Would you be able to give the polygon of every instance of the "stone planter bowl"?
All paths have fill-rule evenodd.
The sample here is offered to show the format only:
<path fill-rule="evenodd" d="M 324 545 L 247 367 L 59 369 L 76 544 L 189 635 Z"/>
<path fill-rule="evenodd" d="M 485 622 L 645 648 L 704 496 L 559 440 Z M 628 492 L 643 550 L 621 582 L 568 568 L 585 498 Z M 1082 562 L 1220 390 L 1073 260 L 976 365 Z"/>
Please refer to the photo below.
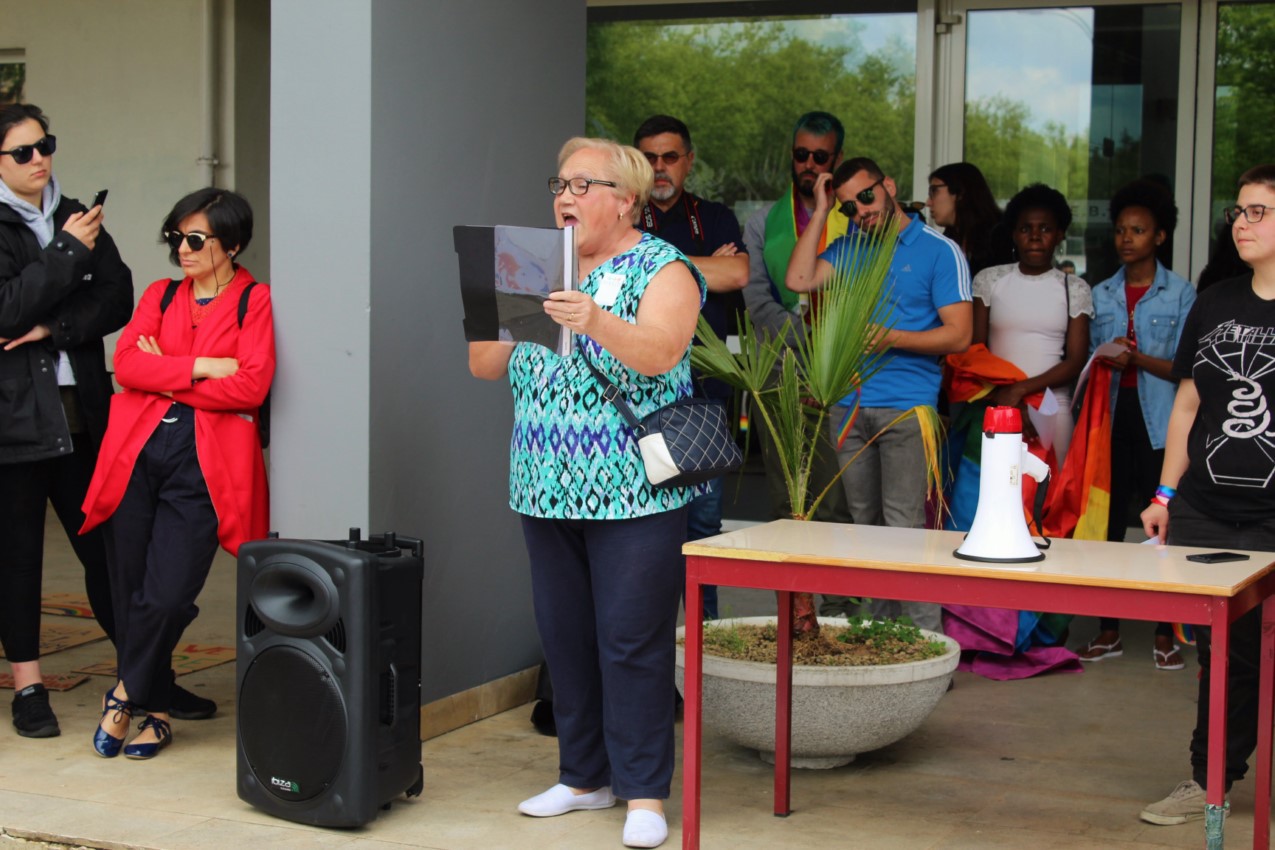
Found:
<path fill-rule="evenodd" d="M 871 751 L 896 742 L 917 729 L 941 700 L 959 660 L 960 647 L 953 639 L 926 630 L 925 635 L 948 645 L 947 653 L 924 661 L 868 667 L 793 666 L 792 759 L 793 767 L 830 768 L 850 763 L 858 753 Z M 763 761 L 774 762 L 775 665 L 727 659 L 705 653 L 703 660 L 703 728 L 742 746 L 758 750 Z M 684 693 L 685 648 L 679 643 L 676 652 L 676 678 Z M 776 622 L 777 617 L 749 617 L 719 622 L 756 625 Z M 845 625 L 845 619 L 820 617 L 820 625 Z M 678 629 L 678 639 L 684 638 L 684 627 Z"/>

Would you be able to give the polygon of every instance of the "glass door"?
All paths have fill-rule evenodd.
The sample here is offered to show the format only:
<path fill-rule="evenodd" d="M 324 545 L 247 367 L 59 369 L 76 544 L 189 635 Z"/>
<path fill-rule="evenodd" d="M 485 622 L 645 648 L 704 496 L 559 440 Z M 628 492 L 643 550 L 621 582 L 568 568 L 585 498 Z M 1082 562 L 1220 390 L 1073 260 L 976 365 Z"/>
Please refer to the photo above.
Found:
<path fill-rule="evenodd" d="M 1183 4 L 1095 4 L 1083 6 L 1026 8 L 1031 3 L 975 2 L 954 5 L 951 13 L 938 16 L 949 32 L 938 37 L 939 79 L 947 72 L 935 127 L 935 165 L 962 159 L 980 166 L 1001 205 L 1025 185 L 1041 181 L 1063 192 L 1073 206 L 1074 220 L 1059 260 L 1072 260 L 1079 274 L 1096 284 L 1118 269 L 1108 208 L 1113 191 L 1135 178 L 1160 181 L 1175 194 L 1184 213 L 1190 209 L 1194 87 L 1194 11 L 1184 25 Z M 1190 258 L 1188 230 L 1182 229 L 1163 255 L 1170 265 L 1185 268 Z"/>

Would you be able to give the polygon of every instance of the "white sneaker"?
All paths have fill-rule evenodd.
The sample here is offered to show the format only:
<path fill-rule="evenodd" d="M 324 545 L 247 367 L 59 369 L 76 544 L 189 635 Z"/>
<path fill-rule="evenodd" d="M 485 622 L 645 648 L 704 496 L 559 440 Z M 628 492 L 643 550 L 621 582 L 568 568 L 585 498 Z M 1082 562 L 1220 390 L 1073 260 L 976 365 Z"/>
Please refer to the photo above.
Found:
<path fill-rule="evenodd" d="M 520 803 L 517 808 L 521 813 L 534 817 L 552 817 L 579 810 L 590 810 L 610 808 L 616 804 L 616 799 L 608 786 L 585 794 L 576 794 L 567 785 L 557 784 L 544 792 Z"/>
<path fill-rule="evenodd" d="M 1206 792 L 1199 784 L 1191 779 L 1180 783 L 1169 796 L 1144 808 L 1140 814 L 1141 820 L 1158 825 L 1176 825 L 1205 818 Z M 1223 817 L 1229 816 L 1229 802 L 1225 802 Z"/>
<path fill-rule="evenodd" d="M 630 809 L 627 815 L 622 837 L 624 845 L 631 848 L 656 848 L 663 844 L 668 836 L 667 822 L 663 815 L 648 809 Z"/>

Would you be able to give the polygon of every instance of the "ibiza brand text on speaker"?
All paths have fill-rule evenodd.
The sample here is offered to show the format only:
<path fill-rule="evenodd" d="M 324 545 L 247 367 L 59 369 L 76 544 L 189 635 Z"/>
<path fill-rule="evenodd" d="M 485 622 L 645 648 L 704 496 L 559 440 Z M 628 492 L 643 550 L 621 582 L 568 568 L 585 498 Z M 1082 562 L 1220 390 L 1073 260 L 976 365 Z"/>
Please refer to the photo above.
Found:
<path fill-rule="evenodd" d="M 387 533 L 363 541 L 355 528 L 346 541 L 266 539 L 243 544 L 238 559 L 237 687 L 238 691 L 237 782 L 240 799 L 287 820 L 322 826 L 355 827 L 369 822 L 399 794 L 418 795 L 423 787 L 420 736 L 422 541 Z"/>

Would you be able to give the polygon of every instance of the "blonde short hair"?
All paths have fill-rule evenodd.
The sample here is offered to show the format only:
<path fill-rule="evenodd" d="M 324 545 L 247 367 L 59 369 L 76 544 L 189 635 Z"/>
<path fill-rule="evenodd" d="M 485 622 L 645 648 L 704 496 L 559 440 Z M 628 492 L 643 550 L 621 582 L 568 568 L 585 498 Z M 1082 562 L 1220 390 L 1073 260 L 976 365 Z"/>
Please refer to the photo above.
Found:
<path fill-rule="evenodd" d="M 654 172 L 644 155 L 634 147 L 623 145 L 608 139 L 585 137 L 573 137 L 564 144 L 558 155 L 558 169 L 573 155 L 581 149 L 592 149 L 604 153 L 607 158 L 607 172 L 604 176 L 617 184 L 614 191 L 621 196 L 634 195 L 635 200 L 631 213 L 632 221 L 636 222 L 640 208 L 646 204 L 653 188 Z"/>

